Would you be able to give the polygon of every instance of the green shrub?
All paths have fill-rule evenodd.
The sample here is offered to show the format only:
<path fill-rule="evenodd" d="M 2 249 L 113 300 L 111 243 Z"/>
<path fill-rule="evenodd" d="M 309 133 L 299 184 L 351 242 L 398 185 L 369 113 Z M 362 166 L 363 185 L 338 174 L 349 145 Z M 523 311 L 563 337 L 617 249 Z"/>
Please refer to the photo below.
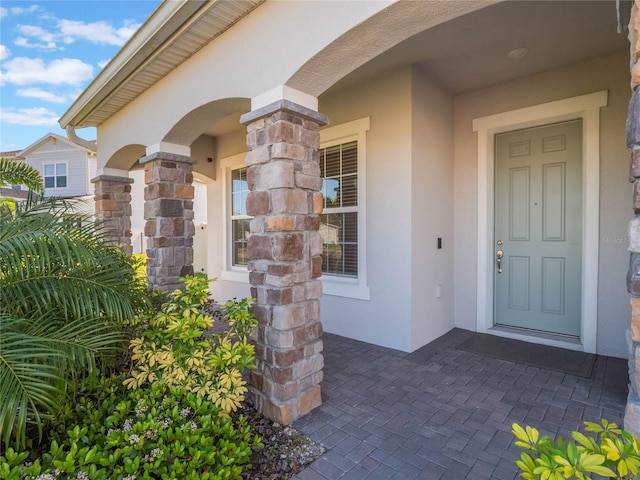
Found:
<path fill-rule="evenodd" d="M 241 416 L 233 420 L 220 415 L 220 409 L 207 400 L 178 388 L 157 383 L 149 387 L 125 391 L 119 376 L 99 385 L 93 397 L 81 397 L 70 413 L 79 421 L 65 433 L 51 432 L 53 440 L 48 451 L 35 460 L 29 461 L 27 452 L 16 452 L 10 448 L 0 458 L 0 478 L 9 480 L 84 479 L 125 480 L 161 478 L 166 479 L 240 479 L 243 467 L 249 461 L 252 447 L 259 446 L 259 440 L 253 435 L 245 418 Z"/>
<path fill-rule="evenodd" d="M 132 353 L 133 369 L 124 383 L 130 388 L 135 389 L 157 382 L 180 388 L 206 398 L 220 408 L 223 414 L 228 414 L 239 407 L 247 390 L 242 375 L 243 370 L 254 367 L 254 347 L 249 341 L 249 336 L 257 323 L 251 308 L 250 299 L 228 301 L 222 308 L 222 315 L 229 325 L 223 333 L 214 334 L 209 332 L 215 322 L 213 316 L 202 311 L 209 297 L 207 275 L 197 274 L 179 279 L 186 284 L 184 289 L 174 291 L 171 295 L 171 300 L 163 305 L 161 311 L 148 321 L 148 327 L 141 336 L 132 340 L 130 346 Z"/>
<path fill-rule="evenodd" d="M 529 426 L 523 428 L 515 422 L 511 427 L 516 439 L 515 445 L 526 451 L 521 452 L 520 459 L 515 461 L 521 472 L 521 476 L 528 480 L 542 479 L 556 480 L 573 478 L 582 479 L 591 478 L 589 474 L 594 474 L 607 478 L 627 479 L 638 478 L 640 466 L 640 439 L 629 433 L 623 431 L 614 423 L 602 420 L 600 424 L 585 421 L 586 430 L 597 435 L 597 438 L 575 431 L 570 434 L 575 442 L 570 442 L 559 436 L 555 442 L 547 436 L 540 437 L 538 430 Z"/>

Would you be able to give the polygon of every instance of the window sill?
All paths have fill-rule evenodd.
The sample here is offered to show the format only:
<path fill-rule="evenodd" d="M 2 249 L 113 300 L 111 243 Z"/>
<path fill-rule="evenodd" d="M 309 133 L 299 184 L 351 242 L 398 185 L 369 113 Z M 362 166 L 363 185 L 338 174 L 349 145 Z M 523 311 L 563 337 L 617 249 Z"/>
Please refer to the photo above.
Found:
<path fill-rule="evenodd" d="M 359 284 L 356 279 L 345 279 L 333 276 L 323 275 L 320 279 L 323 284 L 323 295 L 334 296 L 364 300 L 370 300 L 370 289 L 368 286 Z M 222 280 L 249 284 L 249 272 L 246 270 L 225 270 L 220 273 L 220 280 Z"/>
<path fill-rule="evenodd" d="M 244 283 L 249 283 L 249 272 L 245 269 L 240 270 L 225 270 L 220 273 L 220 278 L 221 280 L 237 282 Z"/>

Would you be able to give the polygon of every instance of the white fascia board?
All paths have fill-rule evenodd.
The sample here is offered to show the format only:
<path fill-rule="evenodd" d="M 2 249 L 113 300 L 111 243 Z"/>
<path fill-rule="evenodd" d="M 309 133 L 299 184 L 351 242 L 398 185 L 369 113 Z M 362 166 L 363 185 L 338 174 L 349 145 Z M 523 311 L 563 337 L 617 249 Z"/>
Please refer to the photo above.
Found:
<path fill-rule="evenodd" d="M 149 57 L 161 47 L 163 43 L 182 27 L 186 20 L 207 3 L 199 0 L 174 0 L 162 2 L 152 14 L 116 55 L 81 94 L 59 120 L 60 125 L 64 130 L 68 125 L 81 126 L 83 120 L 95 107 L 99 105 L 141 65 L 148 61 Z"/>

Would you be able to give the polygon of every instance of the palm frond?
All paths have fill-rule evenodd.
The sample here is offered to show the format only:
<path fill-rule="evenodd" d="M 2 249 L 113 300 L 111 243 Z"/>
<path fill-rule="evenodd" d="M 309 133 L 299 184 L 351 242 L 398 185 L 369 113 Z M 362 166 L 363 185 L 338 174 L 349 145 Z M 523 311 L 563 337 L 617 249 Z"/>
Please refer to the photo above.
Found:
<path fill-rule="evenodd" d="M 120 335 L 104 325 L 89 319 L 83 319 L 69 322 L 48 318 L 28 319 L 15 317 L 5 313 L 0 313 L 0 398 L 4 399 L 0 412 L 0 439 L 8 444 L 13 435 L 17 447 L 24 447 L 26 426 L 30 423 L 35 423 L 41 432 L 42 420 L 56 410 L 60 403 L 60 395 L 64 393 L 64 387 L 68 373 L 72 369 L 90 373 L 95 369 L 95 359 L 96 355 L 112 351 L 120 339 Z"/>
<path fill-rule="evenodd" d="M 41 196 L 44 192 L 44 186 L 42 178 L 37 170 L 24 162 L 18 162 L 8 159 L 0 158 L 0 186 L 11 185 L 17 185 L 24 184 L 30 190 Z"/>

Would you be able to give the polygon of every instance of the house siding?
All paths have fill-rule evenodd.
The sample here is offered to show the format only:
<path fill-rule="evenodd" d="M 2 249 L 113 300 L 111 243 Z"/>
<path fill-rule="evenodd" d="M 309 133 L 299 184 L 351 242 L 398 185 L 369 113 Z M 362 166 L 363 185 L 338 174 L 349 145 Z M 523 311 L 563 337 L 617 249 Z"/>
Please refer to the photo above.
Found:
<path fill-rule="evenodd" d="M 49 141 L 32 153 L 27 156 L 26 162 L 37 170 L 44 177 L 44 165 L 46 164 L 67 162 L 67 188 L 61 188 L 47 189 L 45 193 L 48 196 L 58 196 L 71 197 L 88 195 L 92 193 L 89 189 L 87 183 L 87 178 L 89 174 L 88 167 L 87 152 L 83 149 L 73 149 L 66 145 L 57 142 Z"/>

